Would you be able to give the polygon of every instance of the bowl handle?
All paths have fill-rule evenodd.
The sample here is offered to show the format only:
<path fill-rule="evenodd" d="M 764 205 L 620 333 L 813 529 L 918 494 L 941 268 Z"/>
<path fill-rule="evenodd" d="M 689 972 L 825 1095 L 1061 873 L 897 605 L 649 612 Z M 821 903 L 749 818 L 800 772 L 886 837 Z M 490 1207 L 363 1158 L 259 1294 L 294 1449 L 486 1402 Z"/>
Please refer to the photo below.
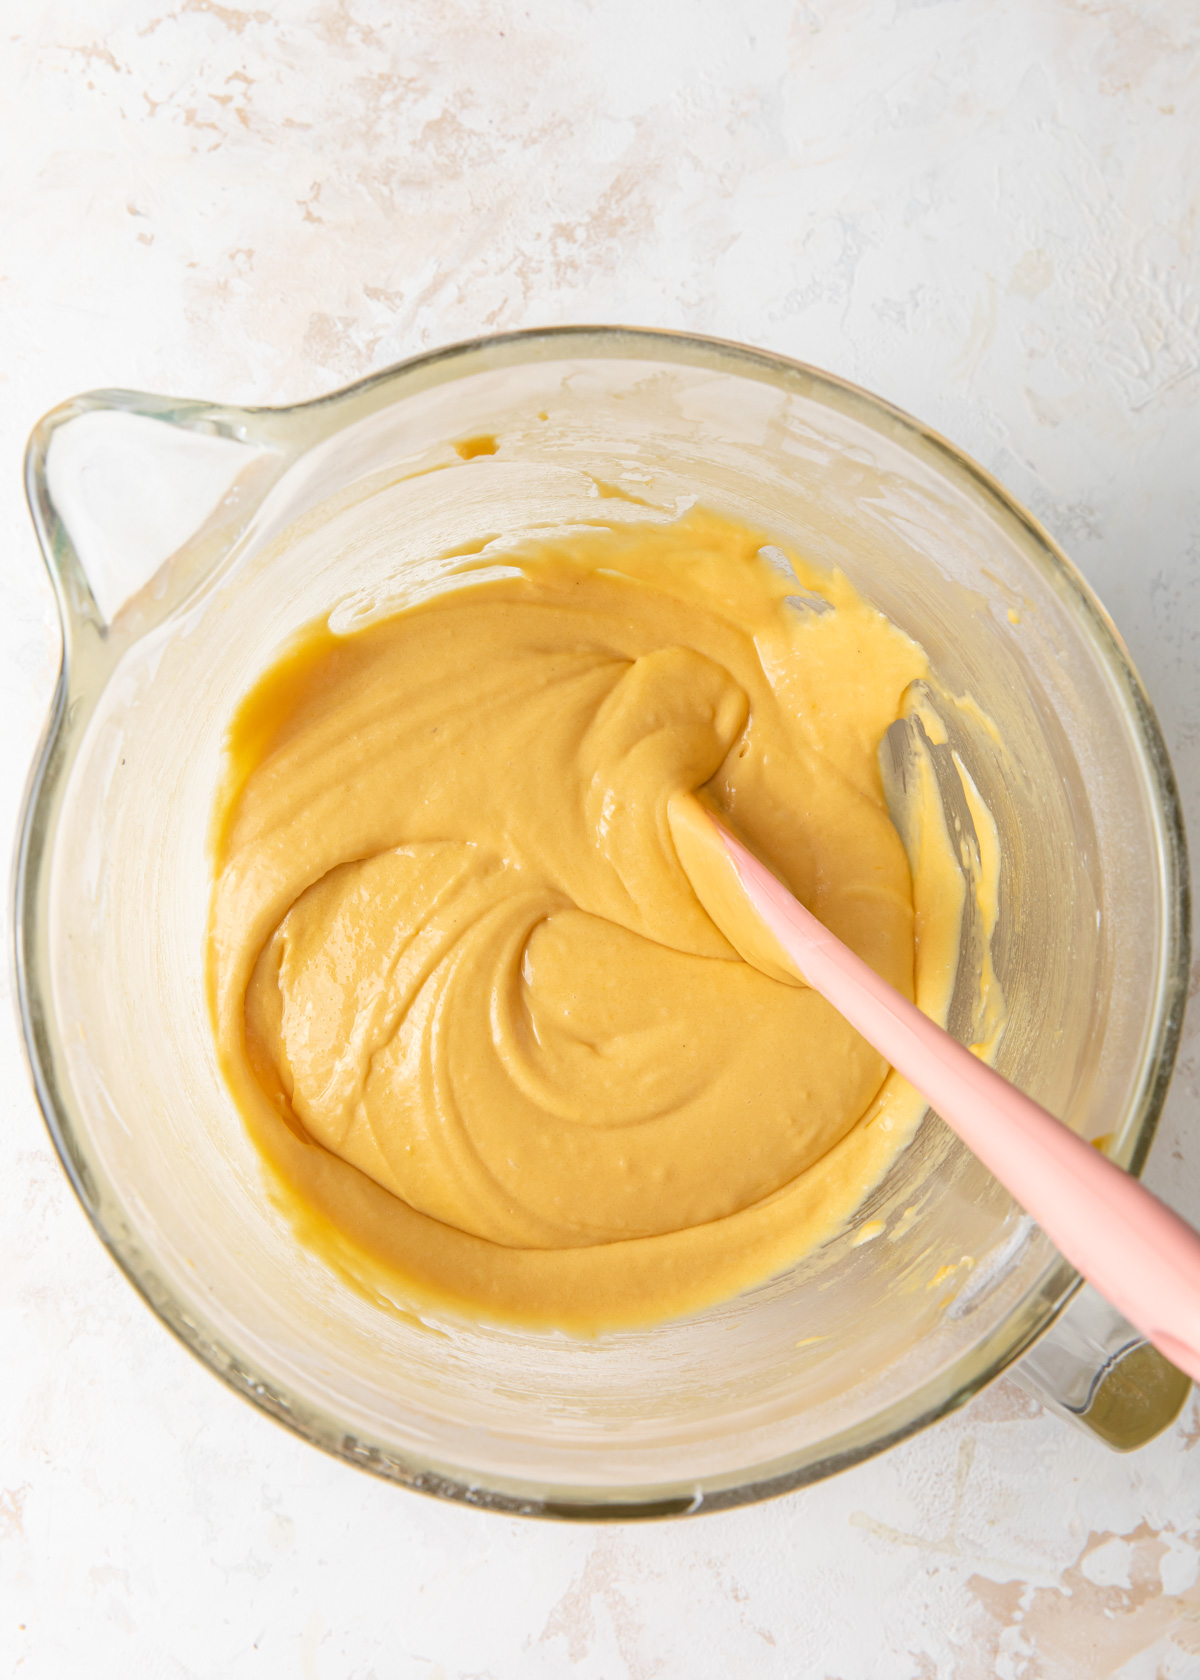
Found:
<path fill-rule="evenodd" d="M 123 650 L 169 614 L 232 553 L 286 467 L 327 428 L 303 423 L 304 410 L 246 410 L 112 389 L 84 394 L 49 412 L 32 431 L 26 454 L 26 487 L 31 513 L 57 598 L 69 659 L 111 665 Z"/>
<path fill-rule="evenodd" d="M 1085 1283 L 1051 1327 L 1008 1373 L 1029 1395 L 1116 1451 L 1129 1451 L 1148 1443 L 1170 1425 L 1178 1415 L 1191 1389 L 1190 1379 L 1176 1368 L 1089 1284 Z"/>

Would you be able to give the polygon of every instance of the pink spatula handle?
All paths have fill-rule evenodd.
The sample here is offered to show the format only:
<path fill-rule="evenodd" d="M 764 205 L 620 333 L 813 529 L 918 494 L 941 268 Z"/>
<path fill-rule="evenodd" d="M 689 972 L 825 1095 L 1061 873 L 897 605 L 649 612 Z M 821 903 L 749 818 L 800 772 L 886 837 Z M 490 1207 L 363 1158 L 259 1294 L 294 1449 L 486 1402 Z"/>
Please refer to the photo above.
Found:
<path fill-rule="evenodd" d="M 885 981 L 806 910 L 744 846 L 717 824 L 748 899 L 803 976 L 929 1103 L 1045 1231 L 1067 1259 L 1179 1369 L 1200 1383 L 1200 1236 L 1139 1183 L 967 1050 Z"/>

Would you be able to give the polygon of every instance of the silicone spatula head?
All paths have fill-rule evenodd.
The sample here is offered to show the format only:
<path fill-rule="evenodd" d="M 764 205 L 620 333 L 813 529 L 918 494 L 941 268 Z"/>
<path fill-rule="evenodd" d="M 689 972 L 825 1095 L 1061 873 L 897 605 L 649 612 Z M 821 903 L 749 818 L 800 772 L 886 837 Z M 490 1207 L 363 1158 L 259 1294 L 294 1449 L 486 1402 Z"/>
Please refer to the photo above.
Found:
<path fill-rule="evenodd" d="M 709 809 L 701 794 L 676 794 L 668 801 L 668 818 L 672 840 L 681 865 L 701 905 L 715 925 L 743 959 L 772 978 L 794 986 L 807 985 L 793 962 L 748 899 L 734 862 L 712 819 L 728 824 L 728 818 Z"/>

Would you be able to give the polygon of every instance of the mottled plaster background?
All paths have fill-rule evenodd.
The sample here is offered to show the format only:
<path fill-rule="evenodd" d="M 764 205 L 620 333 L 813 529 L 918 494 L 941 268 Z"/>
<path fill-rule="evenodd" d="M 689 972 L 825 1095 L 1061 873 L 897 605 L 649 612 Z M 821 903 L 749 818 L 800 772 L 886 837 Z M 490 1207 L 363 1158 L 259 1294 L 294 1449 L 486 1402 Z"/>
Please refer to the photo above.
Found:
<path fill-rule="evenodd" d="M 245 402 L 293 402 L 424 348 L 489 330 L 583 319 L 661 325 L 744 339 L 819 363 L 887 395 L 963 444 L 1031 505 L 1100 589 L 1144 672 L 1175 757 L 1194 834 L 1200 831 L 1200 10 L 1192 0 L 818 0 L 491 0 L 302 0 L 256 7 L 210 0 L 0 0 L 0 820 L 6 842 L 56 670 L 58 634 L 20 494 L 20 449 L 34 419 L 70 393 L 106 383 Z M 688 1524 L 616 1529 L 538 1527 L 431 1504 L 327 1462 L 221 1389 L 151 1319 L 92 1238 L 56 1164 L 28 1088 L 6 999 L 0 1033 L 0 1672 L 27 1680 L 290 1677 L 306 1680 L 794 1680 L 1179 1680 L 1200 1675 L 1200 1409 L 1142 1454 L 1118 1459 L 1057 1423 L 1003 1380 L 956 1418 L 868 1466 L 772 1505 Z M 1176 1203 L 1200 1217 L 1199 1047 L 1193 1020 L 1149 1176 Z"/>

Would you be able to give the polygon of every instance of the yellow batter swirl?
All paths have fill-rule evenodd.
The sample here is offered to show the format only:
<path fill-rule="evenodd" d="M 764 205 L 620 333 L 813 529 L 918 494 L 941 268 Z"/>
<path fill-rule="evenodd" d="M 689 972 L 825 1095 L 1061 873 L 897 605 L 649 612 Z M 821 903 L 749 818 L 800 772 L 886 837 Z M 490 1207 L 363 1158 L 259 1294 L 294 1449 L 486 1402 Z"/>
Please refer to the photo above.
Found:
<path fill-rule="evenodd" d="M 728 1295 L 782 1267 L 843 1221 L 906 1137 L 915 1106 L 875 1052 L 813 991 L 778 981 L 743 962 L 702 910 L 671 844 L 671 796 L 702 788 L 814 913 L 908 996 L 914 992 L 914 908 L 909 863 L 882 799 L 876 748 L 926 664 L 923 652 L 858 597 L 844 578 L 788 568 L 760 533 L 696 512 L 678 521 L 589 527 L 506 555 L 520 575 L 470 584 L 470 560 L 453 590 L 343 638 L 314 628 L 259 683 L 236 717 L 216 833 L 210 948 L 211 995 L 221 1066 L 305 1238 L 376 1294 L 570 1328 L 656 1320 Z M 946 950 L 959 900 L 947 891 Z M 931 997 L 946 985 L 941 971 L 924 975 Z"/>

